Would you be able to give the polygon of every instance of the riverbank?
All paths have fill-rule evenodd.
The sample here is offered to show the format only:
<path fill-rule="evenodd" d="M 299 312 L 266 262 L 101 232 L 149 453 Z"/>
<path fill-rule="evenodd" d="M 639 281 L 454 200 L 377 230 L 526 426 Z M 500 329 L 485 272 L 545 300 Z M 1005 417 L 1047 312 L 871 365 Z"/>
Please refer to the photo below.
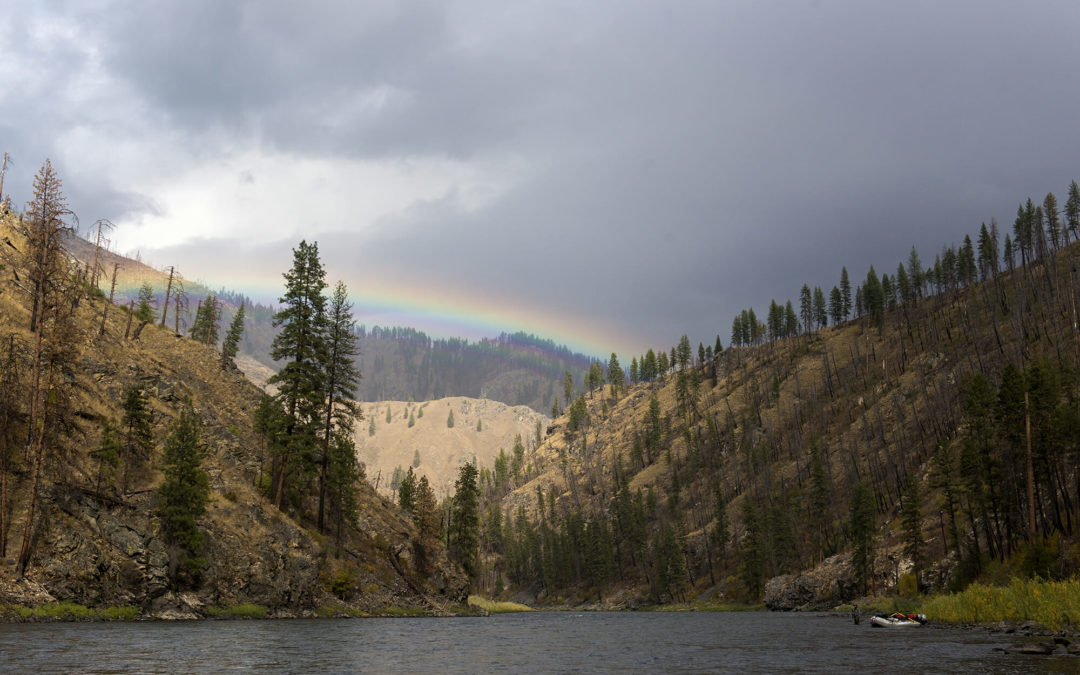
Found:
<path fill-rule="evenodd" d="M 967 625 L 1002 630 L 1026 629 L 1051 633 L 1067 632 L 1071 634 L 1080 634 L 1080 579 L 1053 581 L 1014 578 L 1005 586 L 973 584 L 961 592 L 927 596 L 884 596 L 862 599 L 858 605 L 861 614 L 865 616 L 882 613 L 887 614 L 895 612 L 924 614 L 935 623 L 960 626 Z M 837 606 L 834 611 L 851 612 L 852 604 Z"/>

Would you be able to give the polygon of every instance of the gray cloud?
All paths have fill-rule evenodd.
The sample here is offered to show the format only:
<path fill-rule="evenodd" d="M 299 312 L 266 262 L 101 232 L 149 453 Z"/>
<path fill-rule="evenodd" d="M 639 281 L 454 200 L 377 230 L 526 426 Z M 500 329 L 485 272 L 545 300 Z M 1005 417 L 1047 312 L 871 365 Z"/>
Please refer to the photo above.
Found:
<path fill-rule="evenodd" d="M 15 22 L 16 32 L 38 36 L 17 42 L 17 62 L 40 73 L 40 83 L 25 77 L 14 92 L 0 93 L 0 140 L 16 155 L 20 177 L 11 183 L 18 202 L 29 197 L 29 177 L 44 155 L 57 155 L 74 207 L 85 217 L 132 218 L 164 209 L 161 194 L 139 194 L 103 161 L 88 171 L 70 139 L 96 136 L 127 144 L 125 159 L 156 142 L 162 172 L 223 162 L 227 154 L 256 149 L 316 160 L 387 162 L 437 160 L 523 167 L 504 192 L 474 209 L 454 190 L 372 223 L 351 227 L 349 214 L 296 236 L 320 237 L 335 265 L 349 265 L 351 252 L 363 251 L 362 263 L 387 275 L 481 290 L 494 282 L 508 296 L 603 322 L 631 350 L 665 346 L 686 331 L 695 342 L 726 334 L 738 309 L 796 297 L 802 283 L 832 287 L 843 264 L 859 279 L 870 265 L 890 273 L 914 244 L 926 260 L 994 216 L 1007 229 L 1018 201 L 1063 190 L 1078 173 L 1080 89 L 1072 85 L 1080 58 L 1080 7 L 1073 3 L 745 3 L 683 2 L 518 3 L 476 2 L 363 3 L 197 2 L 116 4 L 39 11 Z M 40 23 L 68 25 L 71 42 L 42 38 Z M 248 172 L 244 189 L 261 185 L 258 172 Z"/>

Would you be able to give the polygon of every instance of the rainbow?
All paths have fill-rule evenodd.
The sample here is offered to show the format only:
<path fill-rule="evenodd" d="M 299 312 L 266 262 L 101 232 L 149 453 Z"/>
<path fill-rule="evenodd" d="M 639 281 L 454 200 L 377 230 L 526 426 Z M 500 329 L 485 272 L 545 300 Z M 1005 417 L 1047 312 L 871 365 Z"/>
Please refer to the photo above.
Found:
<path fill-rule="evenodd" d="M 549 307 L 533 306 L 490 293 L 458 292 L 446 286 L 436 289 L 426 285 L 380 281 L 373 283 L 346 279 L 357 323 L 369 327 L 407 326 L 423 331 L 434 338 L 460 337 L 472 341 L 520 331 L 551 340 L 576 352 L 605 361 L 614 349 L 628 364 L 631 357 L 645 351 L 647 347 L 627 343 L 625 335 L 618 334 L 614 327 Z M 272 278 L 234 275 L 220 283 L 186 280 L 188 294 L 193 303 L 202 293 L 223 288 L 265 304 L 276 304 L 283 287 L 280 274 Z M 117 283 L 117 296 L 135 298 L 145 277 L 122 277 Z M 157 295 L 164 295 L 166 276 L 151 281 Z"/>

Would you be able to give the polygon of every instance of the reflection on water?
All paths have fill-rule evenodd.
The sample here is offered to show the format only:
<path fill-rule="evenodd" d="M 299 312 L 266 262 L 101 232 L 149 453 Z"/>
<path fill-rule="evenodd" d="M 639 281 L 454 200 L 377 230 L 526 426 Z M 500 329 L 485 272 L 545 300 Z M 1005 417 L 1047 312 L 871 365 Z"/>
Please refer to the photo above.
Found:
<path fill-rule="evenodd" d="M 827 672 L 881 670 L 924 673 L 985 672 L 1074 672 L 1080 665 L 1075 657 L 1010 656 L 994 649 L 1020 640 L 1005 636 L 946 628 L 875 629 L 838 615 L 747 613 L 598 613 L 546 612 L 479 618 L 437 619 L 375 619 L 36 624 L 0 625 L 0 669 L 25 672 L 158 673 L 241 671 L 296 672 L 605 672 Z"/>

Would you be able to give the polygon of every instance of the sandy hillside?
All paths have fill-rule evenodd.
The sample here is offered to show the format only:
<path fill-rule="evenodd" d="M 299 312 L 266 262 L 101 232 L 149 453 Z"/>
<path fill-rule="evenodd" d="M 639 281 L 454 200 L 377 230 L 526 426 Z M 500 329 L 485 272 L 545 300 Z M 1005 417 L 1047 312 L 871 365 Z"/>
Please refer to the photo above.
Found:
<path fill-rule="evenodd" d="M 374 485 L 378 479 L 380 492 L 389 492 L 389 482 L 395 465 L 406 469 L 413 464 L 418 450 L 420 463 L 413 470 L 427 476 L 439 497 L 452 492 L 460 464 L 475 457 L 480 467 L 491 467 L 501 448 L 509 455 L 513 448 L 515 436 L 520 435 L 529 455 L 536 444 L 536 427 L 538 420 L 545 430 L 550 419 L 525 406 L 510 406 L 493 400 L 451 397 L 423 403 L 394 401 L 361 404 L 365 419 L 356 427 L 357 450 L 360 459 L 366 464 L 368 480 Z M 451 410 L 454 416 L 454 428 L 449 428 L 447 422 Z M 370 423 L 374 419 L 375 433 L 370 435 Z M 386 422 L 388 406 L 391 413 L 391 422 Z M 409 427 L 410 413 L 416 422 Z"/>

